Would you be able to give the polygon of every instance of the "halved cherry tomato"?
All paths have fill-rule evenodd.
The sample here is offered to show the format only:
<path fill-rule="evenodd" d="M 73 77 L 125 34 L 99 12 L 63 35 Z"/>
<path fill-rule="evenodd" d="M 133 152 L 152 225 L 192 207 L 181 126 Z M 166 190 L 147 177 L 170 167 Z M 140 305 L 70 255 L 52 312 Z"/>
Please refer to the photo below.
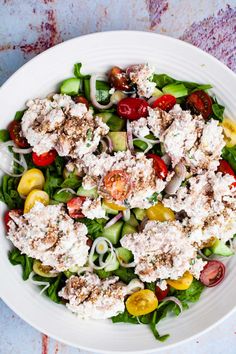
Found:
<path fill-rule="evenodd" d="M 193 280 L 193 275 L 187 271 L 186 271 L 183 276 L 175 280 L 167 280 L 168 285 L 169 285 L 175 289 L 180 290 L 184 290 L 188 289 L 191 285 Z"/>
<path fill-rule="evenodd" d="M 201 114 L 205 120 L 206 119 L 212 114 L 212 103 L 213 103 L 212 99 L 206 92 L 202 90 L 198 90 L 189 95 L 186 100 L 186 106 L 195 114 Z"/>
<path fill-rule="evenodd" d="M 86 105 L 87 109 L 89 109 L 89 103 L 87 99 L 85 97 L 81 96 L 74 96 L 73 99 L 75 103 L 82 103 Z"/>
<path fill-rule="evenodd" d="M 15 121 L 15 120 L 11 122 L 8 128 L 11 140 L 13 140 L 16 145 L 21 148 L 25 148 L 29 147 L 29 145 L 25 137 L 23 137 L 22 128 L 21 130 L 21 125 L 20 121 Z"/>
<path fill-rule="evenodd" d="M 43 174 L 41 170 L 34 168 L 27 170 L 22 176 L 18 185 L 17 190 L 19 194 L 23 196 L 27 196 L 33 189 L 43 189 L 44 183 L 45 183 L 45 179 Z"/>
<path fill-rule="evenodd" d="M 211 261 L 207 261 L 209 262 L 206 264 L 201 272 L 200 276 L 200 280 L 205 286 L 209 287 L 213 287 L 217 285 L 223 280 L 225 273 L 225 267 L 223 263 L 219 261 L 215 260 Z"/>
<path fill-rule="evenodd" d="M 44 191 L 36 189 L 33 189 L 28 195 L 25 201 L 24 209 L 24 213 L 28 213 L 34 206 L 36 202 L 39 202 L 46 206 L 49 204 L 49 195 Z"/>
<path fill-rule="evenodd" d="M 8 224 L 10 220 L 12 220 L 10 216 L 10 213 L 13 213 L 17 215 L 21 215 L 23 213 L 22 210 L 18 209 L 14 209 L 10 210 L 6 211 L 6 212 L 4 216 L 4 221 L 7 233 L 9 230 L 9 226 Z"/>
<path fill-rule="evenodd" d="M 160 287 L 156 286 L 155 291 L 156 296 L 158 300 L 159 301 L 161 301 L 168 295 L 169 291 L 169 287 L 167 284 L 167 288 L 164 290 L 163 291 Z"/>
<path fill-rule="evenodd" d="M 115 87 L 117 90 L 128 91 L 130 90 L 130 87 L 128 78 L 125 72 L 120 68 L 116 66 L 111 69 L 109 74 L 108 77 L 109 81 L 113 87 Z"/>
<path fill-rule="evenodd" d="M 155 154 L 151 154 L 151 153 L 146 155 L 148 159 L 149 158 L 152 158 L 153 160 L 153 167 L 155 171 L 157 177 L 161 179 L 165 179 L 166 178 L 168 173 L 168 169 L 165 163 L 161 158 L 161 157 Z"/>
<path fill-rule="evenodd" d="M 126 210 L 127 208 L 121 205 L 113 203 L 114 202 L 110 202 L 106 199 L 104 199 L 103 204 L 107 207 L 114 210 L 121 211 Z"/>
<path fill-rule="evenodd" d="M 139 316 L 147 314 L 153 311 L 157 308 L 158 304 L 158 300 L 154 292 L 148 289 L 145 289 L 138 291 L 129 296 L 126 302 L 126 306 L 127 310 L 131 315 L 135 316 Z"/>
<path fill-rule="evenodd" d="M 68 203 L 67 201 L 67 206 L 68 212 L 71 218 L 83 218 L 84 216 L 81 210 L 83 204 L 86 199 L 86 197 L 80 196 L 78 197 L 76 197 L 72 198 Z"/>
<path fill-rule="evenodd" d="M 157 108 L 157 107 L 165 111 L 168 111 L 173 108 L 173 107 L 176 103 L 176 98 L 173 96 L 169 94 L 165 94 L 155 100 L 152 104 L 152 108 Z"/>
<path fill-rule="evenodd" d="M 122 170 L 113 170 L 109 172 L 108 172 L 106 176 L 104 178 L 104 184 L 107 191 L 111 196 L 113 199 L 117 200 L 122 201 L 127 198 L 128 195 L 130 191 L 131 186 L 130 183 L 130 175 L 124 171 Z"/>
<path fill-rule="evenodd" d="M 37 166 L 43 167 L 46 166 L 50 165 L 54 162 L 57 155 L 57 152 L 55 150 L 51 150 L 51 151 L 38 155 L 34 152 L 32 153 L 32 157 L 33 163 Z"/>
<path fill-rule="evenodd" d="M 148 103 L 144 99 L 138 98 L 127 97 L 119 101 L 117 108 L 117 112 L 119 116 L 125 119 L 132 120 L 136 120 L 142 117 L 147 117 L 148 115 Z"/>
<path fill-rule="evenodd" d="M 234 177 L 235 178 L 235 182 L 232 183 L 231 186 L 236 187 L 236 175 L 235 173 L 229 164 L 226 160 L 220 160 L 220 163 L 218 167 L 218 171 L 223 173 L 224 174 L 228 174 Z"/>
<path fill-rule="evenodd" d="M 166 221 L 170 221 L 175 220 L 175 215 L 173 211 L 169 208 L 165 207 L 161 202 L 158 202 L 158 203 L 152 206 L 146 210 L 146 214 L 149 220 L 153 220 L 162 222 Z"/>

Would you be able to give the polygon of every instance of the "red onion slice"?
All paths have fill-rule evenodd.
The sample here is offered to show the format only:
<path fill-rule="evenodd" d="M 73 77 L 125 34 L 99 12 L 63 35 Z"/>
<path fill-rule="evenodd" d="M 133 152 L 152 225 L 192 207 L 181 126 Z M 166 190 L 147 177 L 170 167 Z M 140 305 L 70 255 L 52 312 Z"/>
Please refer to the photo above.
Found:
<path fill-rule="evenodd" d="M 180 164 L 177 164 L 174 170 L 175 170 L 175 174 L 167 185 L 165 189 L 165 192 L 170 195 L 172 195 L 176 193 L 186 176 L 186 168 L 182 163 L 178 163 Z"/>
<path fill-rule="evenodd" d="M 180 309 L 180 313 L 184 312 L 183 311 L 183 307 L 181 301 L 177 298 L 173 296 L 169 296 L 165 298 L 160 302 L 163 303 L 170 301 L 174 302 L 179 308 Z"/>
<path fill-rule="evenodd" d="M 96 98 L 96 83 L 97 79 L 101 79 L 105 81 L 107 81 L 107 80 L 106 76 L 102 73 L 98 73 L 100 74 L 93 74 L 90 79 L 90 98 L 93 105 L 97 108 L 102 110 L 103 109 L 108 109 L 112 107 L 113 103 L 113 102 L 110 101 L 107 105 L 103 105 L 98 102 Z"/>
<path fill-rule="evenodd" d="M 132 154 L 134 152 L 133 139 L 132 132 L 132 128 L 131 128 L 129 120 L 127 120 L 127 137 L 128 147 Z"/>
<path fill-rule="evenodd" d="M 33 151 L 32 147 L 26 149 L 16 148 L 18 147 L 13 147 L 13 149 L 12 149 L 15 153 L 24 154 L 28 154 L 32 152 Z"/>
<path fill-rule="evenodd" d="M 105 226 L 104 228 L 106 229 L 107 228 L 113 225 L 114 224 L 123 217 L 123 213 L 121 212 L 119 212 L 116 216 L 111 219 Z"/>

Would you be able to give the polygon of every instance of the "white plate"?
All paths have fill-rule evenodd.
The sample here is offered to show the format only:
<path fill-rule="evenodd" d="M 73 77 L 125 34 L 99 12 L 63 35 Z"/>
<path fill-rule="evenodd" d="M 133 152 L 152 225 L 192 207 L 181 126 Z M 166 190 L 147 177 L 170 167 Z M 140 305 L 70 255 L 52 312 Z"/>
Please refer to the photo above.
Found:
<path fill-rule="evenodd" d="M 103 71 L 114 65 L 125 66 L 130 64 L 148 62 L 155 65 L 157 73 L 166 73 L 180 79 L 212 84 L 214 87 L 212 91 L 227 108 L 226 115 L 236 118 L 236 102 L 235 98 L 236 86 L 236 75 L 225 66 L 214 58 L 200 50 L 190 45 L 178 40 L 156 34 L 141 32 L 117 31 L 89 35 L 73 39 L 50 49 L 35 58 L 18 70 L 0 89 L 0 106 L 1 128 L 5 128 L 12 119 L 16 111 L 22 109 L 28 98 L 41 97 L 54 90 L 60 81 L 72 75 L 73 64 L 77 62 L 83 62 L 83 72 L 89 73 Z M 119 324 L 115 325 L 108 321 L 82 321 L 68 311 L 64 306 L 55 304 L 39 294 L 38 289 L 21 280 L 20 267 L 13 267 L 9 262 L 7 256 L 10 245 L 6 240 L 1 217 L 0 272 L 0 296 L 19 316 L 36 328 L 52 337 L 71 345 L 92 351 L 112 353 L 118 352 L 127 353 L 133 352 L 146 353 L 159 350 L 165 350 L 210 328 L 229 314 L 236 307 L 236 289 L 235 285 L 236 271 L 236 257 L 227 262 L 227 272 L 224 282 L 217 287 L 205 291 L 200 301 L 178 318 L 169 318 L 159 325 L 160 334 L 171 333 L 168 341 L 164 343 L 157 342 L 153 337 L 149 329 L 144 326 Z M 1 203 L 1 212 L 5 209 Z"/>

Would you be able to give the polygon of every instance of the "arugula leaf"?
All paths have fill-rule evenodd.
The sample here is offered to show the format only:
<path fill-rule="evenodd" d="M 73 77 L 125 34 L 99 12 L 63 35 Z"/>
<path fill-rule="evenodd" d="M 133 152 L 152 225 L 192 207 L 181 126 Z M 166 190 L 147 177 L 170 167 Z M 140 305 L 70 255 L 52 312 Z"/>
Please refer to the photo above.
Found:
<path fill-rule="evenodd" d="M 69 188 L 76 189 L 81 186 L 81 179 L 79 179 L 79 177 L 73 174 L 72 174 L 70 175 L 69 176 L 69 177 L 65 179 L 61 185 L 61 188 Z"/>
<path fill-rule="evenodd" d="M 59 290 L 61 289 L 61 285 L 62 275 L 60 274 L 55 280 L 48 288 L 46 293 L 49 298 L 53 301 L 57 303 L 61 303 L 62 302 L 59 296 L 58 295 Z"/>
<path fill-rule="evenodd" d="M 127 284 L 133 279 L 137 278 L 137 275 L 134 274 L 134 270 L 130 268 L 127 268 L 121 267 L 114 271 L 113 270 L 113 274 L 119 277 L 121 281 L 122 281 Z"/>
<path fill-rule="evenodd" d="M 1 142 L 5 142 L 9 140 L 10 140 L 10 136 L 8 130 L 6 129 L 1 129 L 0 132 L 0 140 Z"/>
<path fill-rule="evenodd" d="M 150 282 L 152 283 L 145 283 L 145 288 L 146 288 L 154 292 L 155 292 L 156 284 L 155 282 Z"/>
<path fill-rule="evenodd" d="M 112 317 L 112 319 L 111 317 L 113 323 L 123 322 L 126 323 L 139 324 L 137 317 L 130 315 L 126 309 L 124 312 Z"/>
<path fill-rule="evenodd" d="M 18 111 L 15 113 L 14 120 L 20 121 L 22 118 L 26 110 L 27 109 L 19 111 Z"/>
<path fill-rule="evenodd" d="M 157 320 L 157 311 L 154 311 L 152 319 L 150 323 L 150 328 L 152 332 L 156 339 L 162 342 L 163 342 L 168 339 L 169 335 L 170 334 L 162 335 L 161 337 L 156 328 Z"/>
<path fill-rule="evenodd" d="M 223 116 L 225 108 L 224 106 L 219 104 L 215 98 L 215 103 L 212 104 L 212 109 L 214 114 L 213 118 L 219 120 L 221 123 L 223 120 Z"/>
<path fill-rule="evenodd" d="M 62 176 L 65 165 L 65 159 L 63 157 L 59 156 L 57 156 L 54 163 L 56 171 L 56 173 L 60 176 Z"/>
<path fill-rule="evenodd" d="M 7 204 L 10 210 L 11 209 L 21 209 L 23 206 L 23 201 L 17 191 L 17 188 L 19 179 L 17 178 L 6 175 L 4 175 L 2 180 L 2 184 L 0 187 L 0 200 Z"/>
<path fill-rule="evenodd" d="M 81 71 L 82 63 L 77 63 L 75 64 L 74 65 L 74 73 L 75 77 L 79 78 L 80 79 L 86 78 L 90 78 L 90 75 L 85 75 L 81 73 Z"/>
<path fill-rule="evenodd" d="M 52 199 L 53 199 L 57 201 L 62 203 L 66 203 L 70 201 L 73 197 L 73 194 L 67 191 L 62 191 L 58 190 L 54 195 L 53 193 Z"/>
<path fill-rule="evenodd" d="M 99 278 L 103 279 L 108 278 L 111 274 L 112 276 L 112 272 L 108 272 L 103 269 L 98 269 L 94 271 L 96 272 L 95 273 L 99 276 Z"/>
<path fill-rule="evenodd" d="M 84 218 L 79 220 L 79 221 L 83 223 L 87 226 L 88 232 L 89 236 L 90 235 L 93 240 L 98 237 L 102 235 L 106 221 L 105 219 L 95 219 L 91 220 L 91 219 Z"/>
<path fill-rule="evenodd" d="M 157 88 L 161 89 L 165 86 L 169 84 L 175 83 L 176 81 L 175 79 L 171 77 L 166 74 L 154 74 L 152 80 L 152 81 L 156 83 Z"/>
<path fill-rule="evenodd" d="M 190 287 L 186 290 L 175 290 L 173 294 L 175 296 L 181 301 L 186 302 L 197 302 L 199 299 L 204 288 L 204 285 L 199 281 L 195 279 L 194 279 Z"/>
<path fill-rule="evenodd" d="M 22 276 L 23 280 L 27 280 L 28 279 L 33 267 L 33 260 L 32 258 L 22 254 L 21 253 L 18 249 L 13 249 L 13 250 L 9 252 L 8 257 L 12 265 L 21 265 L 22 267 L 23 272 Z"/>
<path fill-rule="evenodd" d="M 236 146 L 232 146 L 234 147 L 224 147 L 222 151 L 222 155 L 223 159 L 225 159 L 230 165 L 233 169 L 236 174 Z"/>
<path fill-rule="evenodd" d="M 61 185 L 63 181 L 63 178 L 55 175 L 51 173 L 49 166 L 46 170 L 46 180 L 44 186 L 44 191 L 48 193 L 48 194 L 51 199 L 56 189 L 60 188 Z"/>

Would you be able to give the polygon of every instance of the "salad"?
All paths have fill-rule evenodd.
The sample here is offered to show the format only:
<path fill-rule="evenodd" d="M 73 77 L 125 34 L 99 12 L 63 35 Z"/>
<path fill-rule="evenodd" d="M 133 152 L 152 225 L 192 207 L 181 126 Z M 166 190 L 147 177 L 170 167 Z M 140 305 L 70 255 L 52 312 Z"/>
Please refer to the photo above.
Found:
<path fill-rule="evenodd" d="M 0 167 L 4 173 L 0 190 L 0 200 L 9 207 L 4 216 L 7 238 L 14 246 L 9 253 L 9 260 L 14 265 L 22 265 L 22 278 L 39 287 L 40 295 L 45 296 L 83 318 L 104 319 L 111 318 L 112 322 L 125 322 L 140 325 L 148 325 L 157 340 L 164 341 L 170 335 L 157 333 L 157 323 L 168 314 L 177 316 L 192 303 L 198 301 L 204 288 L 217 286 L 224 278 L 226 270 L 224 263 L 225 258 L 233 255 L 235 250 L 236 218 L 236 124 L 224 115 L 224 108 L 210 92 L 211 85 L 177 80 L 165 74 L 157 74 L 149 64 L 136 64 L 124 69 L 112 67 L 107 74 L 103 73 L 89 75 L 81 73 L 81 63 L 74 65 L 74 76 L 60 83 L 59 91 L 42 98 L 33 98 L 28 101 L 24 110 L 18 111 L 8 128 L 0 131 Z"/>

